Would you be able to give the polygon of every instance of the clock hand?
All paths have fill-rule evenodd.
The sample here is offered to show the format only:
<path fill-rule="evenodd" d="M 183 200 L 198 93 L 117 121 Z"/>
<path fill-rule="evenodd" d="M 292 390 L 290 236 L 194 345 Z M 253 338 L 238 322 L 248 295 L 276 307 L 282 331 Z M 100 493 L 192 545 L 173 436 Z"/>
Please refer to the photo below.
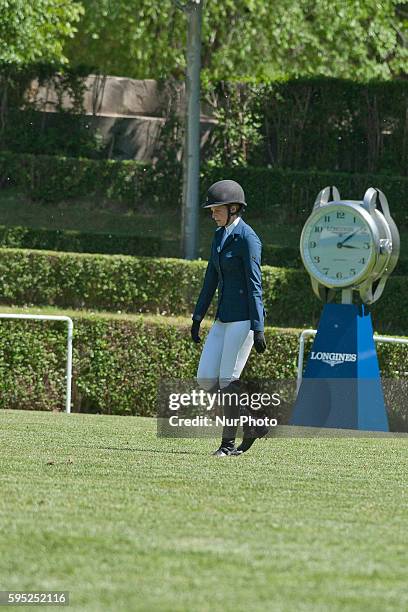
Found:
<path fill-rule="evenodd" d="M 359 247 L 351 245 L 344 244 L 342 243 L 338 243 L 337 246 L 339 248 L 357 249 L 359 249 Z"/>
<path fill-rule="evenodd" d="M 346 242 L 352 238 L 356 233 L 360 231 L 360 228 L 358 228 L 350 234 L 343 240 L 339 243 L 337 244 L 341 244 L 343 246 L 345 243 Z M 340 246 L 339 248 L 341 248 Z"/>

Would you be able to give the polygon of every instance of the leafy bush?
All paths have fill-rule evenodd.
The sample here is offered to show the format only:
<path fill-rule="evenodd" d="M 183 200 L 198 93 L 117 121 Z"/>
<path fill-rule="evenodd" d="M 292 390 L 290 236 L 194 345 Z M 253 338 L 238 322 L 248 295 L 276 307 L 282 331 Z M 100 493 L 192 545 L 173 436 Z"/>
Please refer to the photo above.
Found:
<path fill-rule="evenodd" d="M 267 245 L 263 245 L 262 250 L 262 263 L 269 266 L 289 268 L 300 268 L 302 264 L 299 249 L 292 247 L 273 246 Z"/>
<path fill-rule="evenodd" d="M 85 114 L 84 98 L 87 88 L 85 78 L 92 71 L 91 67 L 81 65 L 74 68 L 60 62 L 48 63 L 43 62 L 15 63 L 4 61 L 0 63 L 0 91 L 2 103 L 0 109 L 0 149 L 8 150 L 17 153 L 22 153 L 95 157 L 100 157 L 104 151 L 100 136 L 96 130 L 90 128 L 90 117 Z M 55 95 L 47 101 L 36 95 L 36 85 L 52 90 Z M 54 112 L 48 112 L 51 105 Z"/>
<path fill-rule="evenodd" d="M 59 230 L 35 229 L 24 227 L 12 227 L 0 226 L 0 247 L 23 248 L 92 253 L 113 254 L 144 255 L 147 251 L 150 255 L 159 255 L 161 248 L 161 239 L 148 236 L 132 236 L 117 234 L 88 233 L 70 230 Z"/>
<path fill-rule="evenodd" d="M 78 315 L 74 320 L 73 389 L 73 410 L 109 414 L 129 414 L 151 416 L 155 415 L 157 386 L 162 377 L 191 378 L 195 375 L 199 357 L 199 350 L 191 341 L 188 321 L 176 324 L 170 320 L 158 317 L 137 317 L 131 321 L 106 316 L 99 318 Z M 2 390 L 0 398 L 0 409 L 9 408 L 47 410 L 64 409 L 66 342 L 66 325 L 61 323 L 34 321 L 11 321 L 5 320 L 1 322 L 0 346 L 0 383 Z M 260 360 L 253 354 L 248 365 L 248 376 L 271 376 L 272 370 L 277 377 L 294 376 L 296 345 L 296 334 L 268 329 L 269 348 L 260 371 L 255 362 Z"/>
<path fill-rule="evenodd" d="M 127 203 L 132 208 L 141 207 L 146 204 L 168 203 L 173 206 L 179 202 L 179 182 L 168 180 L 167 176 L 159 172 L 151 165 L 135 161 L 96 160 L 36 155 L 18 155 L 7 152 L 0 152 L 0 188 L 15 186 L 19 188 L 32 200 L 52 203 L 74 198 L 91 197 L 102 197 Z"/>
<path fill-rule="evenodd" d="M 206 262 L 161 258 L 65 253 L 11 249 L 0 249 L 0 294 L 2 304 L 23 305 L 53 305 L 65 308 L 82 308 L 112 311 L 154 313 L 178 315 L 190 315 L 193 311 L 202 284 Z M 302 270 L 263 266 L 264 302 L 267 314 L 266 320 L 269 325 L 284 327 L 305 327 L 316 326 L 323 306 L 312 292 L 308 275 Z M 383 297 L 373 307 L 375 329 L 380 332 L 406 333 L 405 305 L 408 299 L 408 278 L 394 275 L 389 281 Z M 209 319 L 215 313 L 215 298 L 208 314 Z"/>
<path fill-rule="evenodd" d="M 408 179 L 400 176 L 365 174 L 348 174 L 339 172 L 276 170 L 266 168 L 246 167 L 213 168 L 205 174 L 205 181 L 202 181 L 202 197 L 206 188 L 213 182 L 226 177 L 237 181 L 243 185 L 249 205 L 254 214 L 273 216 L 277 223 L 288 223 L 302 225 L 309 215 L 317 195 L 322 188 L 328 185 L 334 185 L 338 187 L 341 197 L 348 199 L 362 199 L 366 190 L 370 187 L 377 187 L 384 192 L 389 202 L 391 213 L 399 227 L 404 227 L 408 225 L 408 209 L 406 205 L 408 198 Z"/>
<path fill-rule="evenodd" d="M 84 316 L 78 313 L 74 320 L 73 385 L 73 410 L 109 414 L 153 416 L 156 412 L 157 389 L 160 380 L 169 378 L 190 379 L 195 376 L 201 349 L 193 344 L 190 337 L 190 322 L 160 317 L 136 317 L 131 320 L 106 315 L 102 317 Z M 9 408 L 47 410 L 64 409 L 66 342 L 66 325 L 60 322 L 18 321 L 3 320 L 1 324 L 0 345 L 0 383 L 2 390 L 0 398 L 0 409 Z M 252 351 L 243 376 L 244 380 L 294 380 L 296 376 L 296 365 L 299 331 L 266 328 L 267 351 L 261 356 Z M 394 378 L 408 368 L 408 352 L 402 346 L 378 345 L 383 377 Z M 206 322 L 203 331 L 210 327 Z"/>
<path fill-rule="evenodd" d="M 406 176 L 408 172 L 408 126 L 406 119 L 408 104 L 408 84 L 406 80 L 373 81 L 366 83 L 326 77 L 314 77 L 271 82 L 250 80 L 246 83 L 211 83 L 206 85 L 205 96 L 219 122 L 210 141 L 207 154 L 211 157 L 211 150 L 216 145 L 215 160 L 233 167 L 238 159 L 243 164 L 288 169 L 327 171 L 340 171 L 350 173 L 387 173 Z"/>
<path fill-rule="evenodd" d="M 408 81 L 401 80 L 361 82 L 325 77 L 315 77 L 277 81 L 247 80 L 243 83 L 220 81 L 203 83 L 203 103 L 217 121 L 204 148 L 202 157 L 212 166 L 252 166 L 285 169 L 356 173 L 388 174 L 408 176 L 408 124 L 406 120 L 408 105 Z M 61 65 L 33 64 L 23 68 L 5 63 L 0 65 L 0 86 L 3 92 L 0 113 L 0 147 L 14 152 L 99 158 L 111 155 L 109 147 L 101 143 L 84 108 L 85 79 L 92 68 L 83 66 L 73 69 Z M 54 113 L 43 113 L 43 105 L 28 95 L 30 83 L 36 79 L 43 84 L 51 84 L 57 95 Z M 180 165 L 176 159 L 178 137 L 170 139 L 163 134 L 158 148 L 159 157 L 167 159 L 174 170 L 166 173 L 169 181 L 180 175 Z M 174 88 L 169 78 L 169 90 L 166 98 L 168 106 L 174 108 L 178 101 L 179 87 Z M 167 127 L 180 133 L 180 119 L 176 117 L 177 126 L 171 119 Z M 68 98 L 71 104 L 70 108 L 64 103 Z"/>
<path fill-rule="evenodd" d="M 158 170 L 151 165 L 133 161 L 92 160 L 46 156 L 18 155 L 7 152 L 0 152 L 0 188 L 11 186 L 19 187 L 30 199 L 48 202 L 56 202 L 67 199 L 93 196 L 110 198 L 127 203 L 132 208 L 141 208 L 146 202 L 174 208 L 180 205 L 181 189 L 178 170 L 172 177 L 168 162 L 163 170 Z M 205 192 L 211 183 L 224 178 L 236 180 L 243 185 L 251 211 L 256 215 L 272 215 L 276 222 L 302 224 L 307 217 L 318 192 L 327 185 L 337 185 L 343 198 L 361 199 L 368 187 L 375 186 L 382 190 L 390 203 L 391 211 L 398 225 L 402 227 L 408 226 L 408 178 L 398 176 L 351 174 L 332 172 L 274 170 L 266 168 L 246 167 L 223 168 L 219 167 L 203 168 L 201 184 L 201 198 L 205 198 Z"/>

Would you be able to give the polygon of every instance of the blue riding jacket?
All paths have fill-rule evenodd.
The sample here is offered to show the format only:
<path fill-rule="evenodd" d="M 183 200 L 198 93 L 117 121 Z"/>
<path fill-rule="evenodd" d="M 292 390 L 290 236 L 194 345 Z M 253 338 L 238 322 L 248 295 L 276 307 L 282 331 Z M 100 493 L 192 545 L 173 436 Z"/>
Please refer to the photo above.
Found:
<path fill-rule="evenodd" d="M 223 233 L 222 228 L 216 229 L 211 249 L 211 254 L 207 267 L 202 288 L 192 318 L 200 321 L 204 318 L 215 292 L 218 286 L 218 303 L 215 318 L 223 322 L 250 320 L 252 331 L 264 331 L 264 310 L 262 296 L 261 265 L 261 241 L 251 227 L 241 219 L 225 241 L 221 249 L 220 245 Z"/>

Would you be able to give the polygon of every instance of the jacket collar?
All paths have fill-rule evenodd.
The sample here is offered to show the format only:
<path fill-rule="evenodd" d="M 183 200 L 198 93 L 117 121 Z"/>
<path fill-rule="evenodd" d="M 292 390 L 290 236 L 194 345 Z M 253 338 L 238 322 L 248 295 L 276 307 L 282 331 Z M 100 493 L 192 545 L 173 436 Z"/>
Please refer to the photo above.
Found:
<path fill-rule="evenodd" d="M 241 217 L 240 220 L 235 226 L 231 232 L 227 237 L 223 245 L 222 249 L 219 248 L 221 240 L 223 233 L 220 228 L 219 230 L 216 230 L 216 242 L 217 252 L 223 251 L 226 246 L 232 241 L 234 236 L 241 235 L 243 231 L 246 224 Z"/>

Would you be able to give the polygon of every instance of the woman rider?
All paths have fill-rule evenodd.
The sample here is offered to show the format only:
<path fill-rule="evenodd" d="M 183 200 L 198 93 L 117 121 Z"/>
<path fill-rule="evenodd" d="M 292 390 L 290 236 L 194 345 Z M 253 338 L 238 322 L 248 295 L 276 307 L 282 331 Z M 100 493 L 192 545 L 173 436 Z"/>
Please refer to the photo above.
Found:
<path fill-rule="evenodd" d="M 251 227 L 243 221 L 241 215 L 247 205 L 242 187 L 234 180 L 222 180 L 215 183 L 209 188 L 206 201 L 202 208 L 211 208 L 212 217 L 217 225 L 211 249 L 211 254 L 206 271 L 203 284 L 193 315 L 191 335 L 194 342 L 200 342 L 199 331 L 201 322 L 207 311 L 218 286 L 218 302 L 215 320 L 207 336 L 202 352 L 197 373 L 197 381 L 200 386 L 208 391 L 220 388 L 223 394 L 238 393 L 240 376 L 248 358 L 253 344 L 258 353 L 263 353 L 266 348 L 264 333 L 264 310 L 262 298 L 261 263 L 261 241 Z M 214 454 L 219 457 L 241 454 L 250 448 L 256 438 L 263 437 L 269 430 L 264 426 L 244 427 L 244 437 L 240 446 L 235 449 L 236 426 L 225 426 L 223 430 L 221 444 Z M 228 406 L 224 405 L 224 418 L 239 419 L 240 408 L 238 402 L 233 402 Z"/>

